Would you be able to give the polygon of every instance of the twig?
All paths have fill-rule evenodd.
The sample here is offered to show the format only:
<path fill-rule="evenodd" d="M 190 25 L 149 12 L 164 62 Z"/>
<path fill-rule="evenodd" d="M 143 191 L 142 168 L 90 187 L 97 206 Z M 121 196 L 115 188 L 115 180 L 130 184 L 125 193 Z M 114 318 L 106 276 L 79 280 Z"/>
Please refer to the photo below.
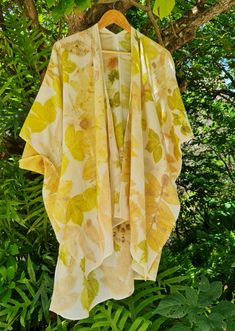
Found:
<path fill-rule="evenodd" d="M 136 7 L 144 11 L 148 14 L 150 20 L 153 25 L 155 32 L 156 33 L 159 44 L 162 44 L 160 45 L 164 46 L 163 39 L 162 41 L 161 31 L 160 27 L 155 19 L 151 9 L 151 4 L 150 0 L 147 0 L 146 3 L 148 5 L 144 6 L 134 0 L 130 0 L 130 4 L 131 4 Z"/>
<path fill-rule="evenodd" d="M 235 179 L 234 181 L 233 175 L 226 162 L 219 152 L 217 152 L 217 151 L 214 147 L 210 146 L 207 147 L 207 148 L 213 151 L 214 151 L 214 152 L 217 156 L 223 163 L 231 180 L 234 185 L 235 183 Z"/>
<path fill-rule="evenodd" d="M 131 4 L 136 7 L 146 12 L 148 11 L 148 7 L 141 4 L 134 0 L 130 0 L 130 4 Z"/>
<path fill-rule="evenodd" d="M 177 37 L 177 36 L 173 23 L 172 16 L 171 15 L 169 16 L 170 22 L 170 23 L 173 35 L 176 37 Z"/>
<path fill-rule="evenodd" d="M 151 22 L 152 22 L 153 25 L 159 42 L 163 47 L 164 45 L 163 40 L 161 34 L 160 26 L 158 25 L 156 20 L 155 19 L 151 9 L 151 1 L 149 0 L 146 1 L 148 9 L 148 11 L 147 12 Z"/>

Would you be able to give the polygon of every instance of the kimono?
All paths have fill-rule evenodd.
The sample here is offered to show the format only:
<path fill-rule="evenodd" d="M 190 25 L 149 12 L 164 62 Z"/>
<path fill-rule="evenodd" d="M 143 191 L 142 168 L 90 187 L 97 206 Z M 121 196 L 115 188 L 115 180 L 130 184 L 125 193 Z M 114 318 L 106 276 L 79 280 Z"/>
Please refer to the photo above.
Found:
<path fill-rule="evenodd" d="M 19 164 L 20 168 L 36 172 L 44 176 L 42 191 L 43 200 L 47 214 L 59 245 L 58 257 L 55 271 L 53 292 L 49 309 L 67 319 L 76 320 L 88 317 L 91 309 L 99 303 L 111 298 L 118 300 L 130 296 L 134 290 L 134 280 L 156 280 L 162 250 L 174 227 L 180 211 L 180 203 L 175 182 L 181 171 L 182 161 L 181 144 L 194 138 L 182 99 L 176 77 L 174 62 L 169 51 L 131 26 L 131 32 L 124 30 L 116 34 L 105 28 L 100 29 L 96 23 L 89 28 L 58 40 L 53 45 L 48 67 L 39 91 L 22 127 L 19 135 L 26 143 Z M 102 52 L 104 48 L 111 52 Z"/>

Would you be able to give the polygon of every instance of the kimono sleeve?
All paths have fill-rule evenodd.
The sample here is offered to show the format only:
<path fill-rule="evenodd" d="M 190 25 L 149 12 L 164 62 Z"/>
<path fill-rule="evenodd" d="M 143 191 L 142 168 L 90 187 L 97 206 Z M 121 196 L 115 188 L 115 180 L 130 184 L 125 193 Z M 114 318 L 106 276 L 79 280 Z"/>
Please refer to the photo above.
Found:
<path fill-rule="evenodd" d="M 37 95 L 26 118 L 20 131 L 19 135 L 26 143 L 24 147 L 23 153 L 19 162 L 19 167 L 45 175 L 46 167 L 57 169 L 60 165 L 60 161 L 62 140 L 62 92 L 61 75 L 59 51 L 59 43 L 58 41 L 53 44 L 47 69 Z"/>
<path fill-rule="evenodd" d="M 166 101 L 169 114 L 171 119 L 169 125 L 170 123 L 170 131 L 174 131 L 174 135 L 179 142 L 181 144 L 195 138 L 194 134 L 191 127 L 185 107 L 183 101 L 178 84 L 176 76 L 175 66 L 174 61 L 169 51 L 167 51 L 165 62 L 165 72 L 166 78 L 169 83 L 167 87 L 167 99 Z"/>

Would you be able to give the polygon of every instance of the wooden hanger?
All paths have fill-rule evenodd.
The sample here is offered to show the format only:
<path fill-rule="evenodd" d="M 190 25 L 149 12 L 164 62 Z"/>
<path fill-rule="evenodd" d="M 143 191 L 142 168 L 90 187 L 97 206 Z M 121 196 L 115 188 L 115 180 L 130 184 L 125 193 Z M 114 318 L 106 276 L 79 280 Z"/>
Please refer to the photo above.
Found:
<path fill-rule="evenodd" d="M 131 32 L 131 26 L 125 16 L 119 11 L 115 9 L 111 9 L 107 11 L 103 14 L 103 15 L 98 22 L 98 25 L 99 29 L 100 29 L 104 28 L 111 24 L 115 23 L 117 25 L 121 27 L 129 32 Z M 102 52 L 119 53 L 130 54 L 130 52 L 119 51 L 109 50 L 104 50 L 103 48 Z"/>
<path fill-rule="evenodd" d="M 119 26 L 128 31 L 129 32 L 131 32 L 131 26 L 125 16 L 119 11 L 115 9 L 111 9 L 107 11 L 103 14 L 103 15 L 98 22 L 98 26 L 100 29 L 105 27 L 109 25 L 114 23 Z"/>

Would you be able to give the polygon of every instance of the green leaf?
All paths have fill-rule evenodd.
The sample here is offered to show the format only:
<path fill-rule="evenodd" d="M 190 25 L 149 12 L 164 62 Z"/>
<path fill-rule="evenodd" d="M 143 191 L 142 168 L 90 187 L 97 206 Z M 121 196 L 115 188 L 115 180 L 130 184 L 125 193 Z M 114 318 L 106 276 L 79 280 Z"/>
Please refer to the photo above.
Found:
<path fill-rule="evenodd" d="M 7 270 L 7 277 L 9 282 L 14 279 L 15 274 L 16 270 L 15 266 L 13 265 L 12 265 L 8 267 Z"/>
<path fill-rule="evenodd" d="M 166 270 L 158 274 L 157 278 L 157 282 L 158 281 L 164 278 L 169 275 L 173 274 L 174 273 L 180 269 L 181 269 L 181 266 L 175 266 L 177 267 L 173 267 Z"/>
<path fill-rule="evenodd" d="M 168 320 L 168 317 L 162 316 L 161 316 L 157 318 L 153 323 L 151 327 L 152 327 L 152 330 L 157 331 L 158 331 L 161 326 L 164 322 Z"/>
<path fill-rule="evenodd" d="M 32 262 L 29 254 L 28 253 L 27 266 L 27 270 L 30 277 L 30 279 L 32 282 L 36 282 L 36 279 L 34 270 Z"/>
<path fill-rule="evenodd" d="M 52 15 L 53 15 L 55 20 L 58 21 L 63 15 L 68 14 L 66 15 L 70 14 L 74 6 L 74 0 L 59 0 L 59 2 L 57 6 L 52 10 Z"/>
<path fill-rule="evenodd" d="M 169 284 L 175 283 L 179 283 L 183 281 L 188 279 L 190 277 L 188 276 L 179 276 L 171 278 L 170 278 L 164 281 L 164 283 L 168 285 Z"/>
<path fill-rule="evenodd" d="M 217 299 L 221 296 L 223 291 L 223 287 L 222 282 L 218 281 L 217 281 L 210 283 L 210 289 L 209 293 L 212 299 L 212 300 L 216 300 Z"/>
<path fill-rule="evenodd" d="M 143 331 L 147 330 L 148 326 L 152 323 L 150 321 L 146 321 L 144 318 L 140 317 L 138 317 L 131 326 L 129 330 L 130 331 L 141 331 L 139 330 Z"/>
<path fill-rule="evenodd" d="M 204 305 L 205 306 L 211 304 L 217 299 L 221 296 L 222 292 L 222 283 L 218 281 L 216 281 L 209 284 L 209 289 L 205 292 L 200 292 L 198 297 L 198 301 L 200 305 Z"/>
<path fill-rule="evenodd" d="M 177 324 L 173 326 L 173 327 L 168 330 L 171 331 L 189 331 L 192 329 L 186 326 L 182 323 L 177 323 Z"/>
<path fill-rule="evenodd" d="M 17 245 L 15 244 L 12 244 L 12 246 L 11 244 L 9 248 L 9 252 L 11 255 L 15 255 L 19 254 L 19 250 Z"/>
<path fill-rule="evenodd" d="M 228 301 L 221 301 L 219 304 L 214 307 L 213 306 L 212 312 L 215 313 L 219 313 L 225 317 L 223 318 L 226 318 L 235 317 L 235 304 L 232 303 Z"/>
<path fill-rule="evenodd" d="M 212 323 L 215 328 L 218 328 L 222 330 L 225 329 L 226 325 L 224 321 L 224 316 L 221 314 L 217 313 L 213 313 L 211 314 L 210 314 L 208 318 L 209 318 L 209 319 Z"/>
<path fill-rule="evenodd" d="M 13 330 L 13 328 L 6 323 L 2 322 L 0 322 L 0 327 L 5 328 L 3 329 L 4 331 Z"/>
<path fill-rule="evenodd" d="M 176 294 L 171 294 L 161 301 L 158 307 L 157 312 L 159 314 L 167 317 L 176 318 L 181 318 L 185 316 L 188 312 L 189 311 L 189 307 L 187 306 L 187 302 L 185 298 L 182 294 L 178 293 L 174 293 Z"/>
<path fill-rule="evenodd" d="M 10 289 L 4 289 L 6 290 L 2 293 L 4 294 L 1 294 L 1 302 L 3 303 L 7 303 L 11 296 L 12 292 L 12 290 Z"/>
<path fill-rule="evenodd" d="M 194 289 L 189 287 L 185 289 L 185 295 L 189 305 L 194 306 L 198 305 L 197 304 L 198 298 L 197 291 Z"/>
<path fill-rule="evenodd" d="M 210 288 L 210 284 L 207 278 L 207 276 L 206 278 L 203 274 L 201 277 L 201 282 L 200 280 L 199 287 L 200 291 L 205 292 L 207 292 Z"/>
<path fill-rule="evenodd" d="M 27 311 L 27 310 L 25 307 L 21 313 L 20 318 L 20 323 L 24 328 L 25 326 L 25 318 Z"/>
<path fill-rule="evenodd" d="M 206 331 L 210 331 L 211 329 L 211 324 L 208 318 L 204 316 L 198 316 L 197 318 L 197 322 L 195 328 L 196 331 L 200 331 L 201 330 Z"/>
<path fill-rule="evenodd" d="M 56 5 L 56 1 L 54 0 L 46 0 L 48 8 L 49 7 L 50 9 L 55 3 Z"/>
<path fill-rule="evenodd" d="M 235 329 L 235 321 L 229 321 L 227 325 L 227 331 L 234 331 Z"/>
<path fill-rule="evenodd" d="M 153 11 L 154 14 L 160 17 L 160 19 L 169 15 L 173 9 L 175 5 L 175 0 L 156 0 L 154 4 Z"/>

